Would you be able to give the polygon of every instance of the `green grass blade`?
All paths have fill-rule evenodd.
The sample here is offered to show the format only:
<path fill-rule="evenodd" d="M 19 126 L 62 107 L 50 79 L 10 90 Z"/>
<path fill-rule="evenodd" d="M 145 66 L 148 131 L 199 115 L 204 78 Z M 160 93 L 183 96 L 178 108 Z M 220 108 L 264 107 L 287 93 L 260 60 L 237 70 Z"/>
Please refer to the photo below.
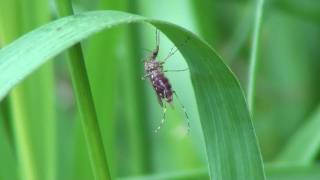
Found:
<path fill-rule="evenodd" d="M 78 43 L 71 47 L 67 52 L 69 59 L 69 67 L 71 74 L 74 90 L 77 101 L 77 105 L 80 112 L 81 122 L 86 140 L 92 169 L 94 176 L 96 180 L 107 180 L 111 179 L 110 172 L 103 144 L 101 133 L 99 128 L 97 116 L 92 94 L 90 86 L 89 79 L 82 49 L 81 45 L 82 44 Z M 73 13 L 72 4 L 71 0 L 67 1 L 63 1 L 59 0 L 58 3 L 59 12 L 61 16 L 72 15 Z"/>
<path fill-rule="evenodd" d="M 277 163 L 307 165 L 311 163 L 314 161 L 319 151 L 320 147 L 320 133 L 319 129 L 320 125 L 320 105 L 312 115 L 305 123 L 290 140 L 276 160 Z"/>
<path fill-rule="evenodd" d="M 287 13 L 289 13 L 298 17 L 299 18 L 304 18 L 304 20 L 309 21 L 313 21 L 313 22 L 318 24 L 320 21 L 320 2 L 318 1 L 307 1 L 293 0 L 295 1 L 289 0 L 284 0 L 280 1 L 276 0 L 272 0 L 269 2 L 271 7 L 274 9 L 278 9 Z"/>
<path fill-rule="evenodd" d="M 251 1 L 248 1 L 246 5 L 243 8 L 243 12 L 242 16 L 240 16 L 236 23 L 235 27 L 233 30 L 232 34 L 229 39 L 226 48 L 226 53 L 224 54 L 227 64 L 233 64 L 236 59 L 238 60 L 240 59 L 241 51 L 245 46 L 251 34 L 251 30 L 253 26 L 254 25 L 249 25 L 247 24 L 252 24 L 255 11 L 255 6 L 254 8 L 255 3 Z"/>
<path fill-rule="evenodd" d="M 219 8 L 221 8 L 221 2 L 214 0 L 206 1 L 208 0 L 192 0 L 192 7 L 194 11 L 194 15 L 196 19 L 197 26 L 200 30 L 201 34 L 210 44 L 211 45 L 215 47 L 218 43 L 221 37 L 221 33 L 219 31 L 219 21 L 218 23 Z"/>
<path fill-rule="evenodd" d="M 12 142 L 10 138 L 7 138 L 8 134 L 7 133 L 5 120 L 2 113 L 0 112 L 1 113 L 0 116 L 0 148 L 1 159 L 0 168 L 0 179 L 9 179 L 16 180 L 18 179 L 17 162 L 14 156 L 14 150 L 13 152 Z"/>
<path fill-rule="evenodd" d="M 151 144 L 150 131 L 146 130 L 150 127 L 146 120 L 147 114 L 146 110 L 148 107 L 146 100 L 146 96 L 140 94 L 146 94 L 146 90 L 144 88 L 144 81 L 141 81 L 141 76 L 144 74 L 142 66 L 137 66 L 138 61 L 143 57 L 140 49 L 143 49 L 141 40 L 142 38 L 138 26 L 132 26 L 128 28 L 127 34 L 128 34 L 127 40 L 127 44 L 128 54 L 127 58 L 133 58 L 132 60 L 126 61 L 120 61 L 122 63 L 124 83 L 125 101 L 127 119 L 128 135 L 129 136 L 128 143 L 130 150 L 129 158 L 127 162 L 134 162 L 132 163 L 127 163 L 129 166 L 129 174 L 144 174 L 151 171 L 152 167 L 152 161 Z M 127 0 L 127 12 L 138 12 L 138 0 Z"/>
<path fill-rule="evenodd" d="M 264 0 L 257 0 L 256 12 L 255 17 L 254 27 L 252 44 L 251 48 L 250 59 L 250 64 L 248 81 L 247 96 L 248 102 L 248 106 L 250 111 L 253 112 L 254 99 L 255 93 L 255 83 L 257 67 L 257 57 L 258 51 L 259 37 L 261 25 L 263 9 Z"/>
<path fill-rule="evenodd" d="M 225 65 L 213 50 L 201 41 L 184 31 L 178 33 L 174 30 L 169 28 L 169 25 L 160 23 L 153 23 L 159 28 L 177 45 L 177 42 L 183 42 L 186 38 L 191 36 L 191 40 L 183 46 L 177 46 L 189 65 L 192 83 L 194 88 L 201 120 L 206 146 L 210 172 L 212 178 L 223 179 L 264 179 L 262 163 L 259 151 L 256 142 L 256 138 L 246 106 L 242 91 L 238 82 L 235 78 L 232 73 Z"/>
<path fill-rule="evenodd" d="M 12 124 L 12 128 L 14 133 L 16 153 L 22 179 L 41 179 L 48 180 L 55 179 L 55 142 L 54 138 L 55 132 L 54 103 L 53 73 L 51 63 L 50 63 L 35 72 L 16 89 L 10 96 L 10 106 L 7 107 L 7 113 L 13 112 L 19 112 L 19 115 L 13 113 L 9 120 Z M 50 17 L 49 8 L 49 2 L 45 0 L 31 0 L 29 1 L 17 0 L 11 1 L 0 1 L 1 22 L 2 30 L 1 34 L 3 42 L 7 44 L 15 39 L 23 33 L 28 31 L 48 21 Z"/>
<path fill-rule="evenodd" d="M 116 128 L 114 128 L 116 125 L 116 108 L 114 105 L 116 102 L 115 94 L 117 85 L 116 72 L 118 60 L 121 58 L 117 55 L 116 50 L 121 46 L 121 39 L 124 33 L 118 29 L 113 29 L 106 32 L 103 32 L 93 36 L 87 41 L 87 45 L 84 50 L 86 63 L 88 70 L 88 74 L 95 104 L 100 127 L 102 132 L 103 141 L 105 149 L 107 149 L 106 153 L 108 158 L 109 165 L 113 167 L 118 167 L 117 158 Z M 99 9 L 117 9 L 122 7 L 122 3 L 118 1 L 106 0 L 102 0 L 99 5 Z M 118 168 L 113 168 L 111 174 L 115 174 L 114 170 Z M 82 166 L 79 162 L 75 164 Z M 82 150 L 77 148 L 77 152 Z M 85 173 L 85 170 L 81 171 Z"/>
<path fill-rule="evenodd" d="M 80 14 L 74 16 L 66 17 L 46 25 L 26 35 L 0 51 L 0 70 L 3 74 L 0 78 L 0 99 L 15 85 L 46 61 L 45 59 L 52 57 L 83 39 L 105 28 L 110 28 L 115 25 L 126 24 L 145 21 L 152 23 L 171 39 L 178 47 L 188 63 L 198 105 L 205 140 L 209 166 L 210 175 L 212 179 L 249 179 L 259 180 L 264 179 L 264 174 L 262 162 L 254 131 L 243 93 L 237 80 L 233 74 L 214 51 L 204 42 L 188 31 L 172 24 L 160 21 L 150 20 L 143 17 L 125 13 L 113 11 L 99 11 Z M 181 46 L 188 38 L 188 42 Z"/>
<path fill-rule="evenodd" d="M 271 164 L 267 166 L 266 167 L 266 175 L 268 180 L 315 180 L 320 179 L 320 175 L 319 168 L 320 168 L 319 164 L 307 166 L 297 166 L 293 165 L 285 166 L 275 166 Z"/>
<path fill-rule="evenodd" d="M 316 180 L 320 178 L 319 165 L 305 166 L 276 166 L 270 165 L 266 167 L 266 175 L 268 180 Z M 173 180 L 171 179 L 178 180 L 197 180 L 201 179 L 202 180 L 209 179 L 208 172 L 204 169 L 198 169 L 194 170 L 184 171 L 172 173 L 166 173 L 149 175 L 133 177 L 118 178 L 118 180 Z"/>
<path fill-rule="evenodd" d="M 153 130 L 157 127 L 161 117 L 161 109 L 154 93 L 148 81 L 144 82 L 148 103 L 148 114 L 146 124 L 149 124 L 150 140 L 150 145 L 152 152 L 152 160 L 154 165 L 152 167 L 153 172 L 163 172 L 202 167 L 206 165 L 206 156 L 203 135 L 201 130 L 200 119 L 192 86 L 188 70 L 184 72 L 172 73 L 166 74 L 172 85 L 172 87 L 179 95 L 181 100 L 190 116 L 191 121 L 190 125 L 192 130 L 191 136 L 185 136 L 187 129 L 185 118 L 181 109 L 177 101 L 173 104 L 175 108 L 173 111 L 169 110 L 166 119 L 166 124 L 161 130 L 159 134 L 154 135 Z M 140 13 L 145 16 L 170 22 L 175 22 L 184 27 L 192 31 L 197 29 L 193 15 L 191 11 L 192 1 L 181 3 L 182 1 L 162 0 L 155 3 L 148 0 L 140 0 L 140 4 L 144 4 L 140 8 Z M 188 66 L 180 53 L 177 53 L 170 58 L 165 65 L 165 69 L 182 69 Z M 155 28 L 143 28 L 142 39 L 146 40 L 143 47 L 153 49 L 155 45 Z M 158 56 L 159 60 L 163 58 L 168 54 L 170 49 L 175 46 L 172 43 L 164 34 L 160 33 L 160 51 Z M 167 9 L 165 14 L 162 9 Z M 166 162 L 162 159 L 166 157 Z M 162 7 L 161 11 L 158 7 Z"/>
<path fill-rule="evenodd" d="M 71 153 L 71 157 L 73 154 L 74 172 L 71 174 L 73 175 L 71 179 L 81 180 L 94 179 L 93 169 L 91 167 L 90 160 L 86 147 L 86 142 L 83 131 L 82 125 L 80 122 L 76 124 L 75 125 L 74 152 Z M 80 120 L 80 117 L 76 117 L 78 118 L 74 120 Z"/>
<path fill-rule="evenodd" d="M 160 173 L 152 174 L 148 175 L 138 176 L 125 177 L 117 178 L 117 180 L 205 180 L 210 179 L 208 173 L 206 169 L 191 169 L 193 170 L 184 171 L 180 171 L 169 173 Z"/>
<path fill-rule="evenodd" d="M 69 49 L 68 53 L 70 60 L 70 68 L 74 89 L 78 107 L 80 112 L 82 125 L 84 132 L 91 162 L 92 168 L 94 175 L 97 180 L 111 179 L 108 165 L 103 146 L 102 139 L 99 128 L 94 105 L 87 75 L 83 57 L 80 44 Z"/>
<path fill-rule="evenodd" d="M 3 123 L 5 137 L 12 148 L 13 151 L 14 145 L 14 139 L 12 129 L 12 118 L 11 111 L 10 106 L 11 108 L 9 97 L 6 97 L 0 104 L 0 118 L 2 119 L 2 123 Z"/>
<path fill-rule="evenodd" d="M 279 154 L 289 140 L 306 119 L 306 115 L 314 109 L 314 105 L 319 102 L 319 88 L 318 83 L 314 83 L 318 73 L 319 65 L 316 59 L 319 55 L 318 51 L 314 51 L 310 46 L 319 46 L 318 42 L 313 40 L 319 38 L 319 30 L 313 29 L 315 27 L 309 22 L 302 21 L 282 12 L 276 11 L 272 11 L 265 22 L 264 28 L 263 48 L 260 48 L 261 59 L 259 68 L 257 86 L 256 86 L 263 95 L 259 94 L 255 113 L 258 136 L 259 136 L 264 157 L 266 161 L 275 159 Z M 272 35 L 267 32 L 273 32 Z"/>

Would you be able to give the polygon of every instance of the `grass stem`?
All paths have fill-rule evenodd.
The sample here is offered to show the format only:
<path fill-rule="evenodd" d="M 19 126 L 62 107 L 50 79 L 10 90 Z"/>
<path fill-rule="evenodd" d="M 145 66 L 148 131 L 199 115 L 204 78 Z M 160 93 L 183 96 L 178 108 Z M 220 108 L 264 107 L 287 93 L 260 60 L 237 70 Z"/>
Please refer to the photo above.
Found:
<path fill-rule="evenodd" d="M 103 144 L 102 138 L 99 127 L 95 108 L 91 91 L 88 77 L 81 46 L 79 43 L 72 47 L 68 50 L 69 62 L 69 66 L 71 74 L 78 107 L 80 112 L 82 124 L 88 148 L 92 169 L 96 180 L 106 180 L 111 179 L 108 165 L 107 160 L 104 149 Z M 73 13 L 71 1 L 57 0 L 58 7 L 60 15 L 63 16 L 72 15 Z"/>
<path fill-rule="evenodd" d="M 259 37 L 261 26 L 261 24 L 263 9 L 264 0 L 257 0 L 257 3 L 255 16 L 254 27 L 252 43 L 251 51 L 250 56 L 250 63 L 248 81 L 247 96 L 248 106 L 251 113 L 253 112 L 254 101 L 255 91 L 255 87 L 257 64 L 257 57 L 258 51 Z"/>

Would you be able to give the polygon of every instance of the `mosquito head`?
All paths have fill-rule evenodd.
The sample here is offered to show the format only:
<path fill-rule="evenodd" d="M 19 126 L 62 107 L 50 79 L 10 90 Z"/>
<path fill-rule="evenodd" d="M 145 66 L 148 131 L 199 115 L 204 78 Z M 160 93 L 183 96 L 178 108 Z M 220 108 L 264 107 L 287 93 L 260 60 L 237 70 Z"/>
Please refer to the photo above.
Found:
<path fill-rule="evenodd" d="M 157 56 L 159 51 L 160 37 L 158 29 L 156 29 L 156 47 L 152 52 L 150 58 L 150 60 L 155 60 Z"/>
<path fill-rule="evenodd" d="M 159 50 L 159 46 L 155 46 L 157 47 L 151 52 L 151 55 L 150 60 L 155 60 L 158 54 Z"/>

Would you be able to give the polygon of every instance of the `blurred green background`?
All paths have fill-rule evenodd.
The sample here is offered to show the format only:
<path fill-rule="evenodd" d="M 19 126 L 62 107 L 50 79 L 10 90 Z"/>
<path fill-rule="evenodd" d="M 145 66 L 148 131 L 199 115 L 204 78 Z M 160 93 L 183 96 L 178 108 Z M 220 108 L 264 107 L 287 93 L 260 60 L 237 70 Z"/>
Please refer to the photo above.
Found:
<path fill-rule="evenodd" d="M 148 81 L 140 81 L 143 74 L 143 66 L 141 61 L 148 53 L 143 48 L 153 49 L 155 44 L 155 29 L 147 25 L 131 25 L 126 27 L 116 27 L 93 36 L 82 43 L 100 126 L 106 151 L 113 176 L 124 177 L 151 174 L 171 173 L 194 170 L 206 170 L 207 166 L 197 108 L 188 72 L 167 73 L 173 87 L 179 95 L 190 116 L 191 124 L 191 135 L 185 135 L 186 123 L 182 109 L 176 104 L 175 108 L 168 111 L 166 124 L 157 135 L 153 130 L 160 124 L 162 110 Z M 310 118 L 319 107 L 320 97 L 320 50 L 320 1 L 308 0 L 265 0 L 260 40 L 255 109 L 253 113 L 254 124 L 258 137 L 264 161 L 268 164 L 285 162 L 280 157 L 290 139 Z M 84 139 L 74 98 L 70 78 L 65 59 L 65 54 L 61 54 L 56 61 L 47 64 L 31 76 L 15 89 L 1 104 L 0 141 L 0 179 L 19 179 L 19 159 L 17 149 L 17 128 L 27 127 L 31 150 L 35 161 L 39 179 L 93 179 Z M 255 1 L 241 0 L 163 0 L 159 1 L 147 0 L 74 0 L 74 8 L 77 13 L 85 11 L 109 9 L 125 11 L 172 22 L 193 31 L 214 47 L 240 80 L 243 88 L 247 87 L 247 76 L 252 36 L 255 6 Z M 0 47 L 4 46 L 25 33 L 48 22 L 57 18 L 54 0 L 0 0 Z M 178 52 L 166 64 L 166 69 L 185 69 L 186 63 Z M 160 57 L 165 57 L 173 45 L 161 33 Z M 301 146 L 300 151 L 305 151 Z"/>

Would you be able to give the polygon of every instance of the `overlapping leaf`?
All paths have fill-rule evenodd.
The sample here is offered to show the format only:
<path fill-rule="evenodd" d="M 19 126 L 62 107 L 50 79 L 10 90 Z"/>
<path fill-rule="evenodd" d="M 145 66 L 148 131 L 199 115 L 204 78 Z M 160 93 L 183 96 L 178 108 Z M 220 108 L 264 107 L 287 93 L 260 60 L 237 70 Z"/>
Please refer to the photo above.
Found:
<path fill-rule="evenodd" d="M 63 18 L 46 25 L 32 32 L 27 34 L 0 51 L 0 100 L 17 84 L 23 79 L 43 64 L 48 59 L 56 55 L 76 43 L 89 36 L 106 28 L 110 28 L 116 25 L 133 23 L 134 22 L 149 22 L 158 28 L 174 42 L 185 58 L 189 66 L 192 81 L 195 93 L 205 139 L 206 149 L 211 179 L 253 179 L 255 180 L 264 179 L 264 175 L 262 162 L 254 131 L 243 93 L 237 80 L 233 74 L 214 51 L 207 44 L 191 33 L 184 29 L 175 25 L 161 21 L 157 21 L 134 15 L 121 12 L 111 11 L 96 11 Z M 187 38 L 188 42 L 183 44 Z"/>

